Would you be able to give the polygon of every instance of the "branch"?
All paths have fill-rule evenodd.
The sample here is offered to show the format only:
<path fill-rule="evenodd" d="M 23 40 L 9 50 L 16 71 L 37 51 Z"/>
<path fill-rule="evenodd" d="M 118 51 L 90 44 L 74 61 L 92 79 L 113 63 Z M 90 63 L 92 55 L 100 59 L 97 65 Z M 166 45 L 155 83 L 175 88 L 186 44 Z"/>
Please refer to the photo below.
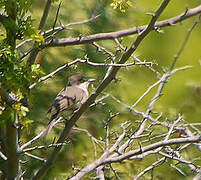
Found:
<path fill-rule="evenodd" d="M 67 143 L 60 143 L 58 144 L 50 144 L 46 146 L 45 145 L 32 147 L 27 149 L 24 149 L 21 153 L 29 152 L 32 151 L 37 150 L 50 148 L 55 147 L 67 145 Z"/>
<path fill-rule="evenodd" d="M 104 147 L 100 144 L 102 143 L 103 144 L 105 143 L 101 140 L 96 139 L 96 138 L 89 133 L 88 130 L 79 128 L 74 127 L 76 128 L 73 128 L 73 130 L 76 130 L 86 133 L 87 136 L 89 137 L 93 144 L 97 144 L 100 148 L 103 152 L 104 151 Z"/>
<path fill-rule="evenodd" d="M 116 37 L 114 40 L 118 47 L 125 52 L 126 52 L 127 48 L 122 45 Z M 150 69 L 148 70 L 150 70 L 156 74 L 158 78 L 159 76 L 160 78 L 160 73 L 153 68 L 151 67 L 153 66 L 148 65 L 144 65 Z M 130 56 L 135 60 L 133 61 L 141 62 L 140 59 L 133 54 Z M 158 65 L 157 63 L 156 65 Z"/>
<path fill-rule="evenodd" d="M 25 152 L 25 155 L 34 159 L 45 162 L 45 159 L 39 157 L 35 155 L 28 153 Z"/>
<path fill-rule="evenodd" d="M 138 179 L 142 176 L 149 171 L 154 169 L 156 166 L 160 165 L 161 162 L 164 163 L 166 158 L 167 157 L 164 157 L 160 159 L 147 168 L 143 171 L 137 175 L 135 179 L 137 180 Z M 164 140 L 165 141 L 167 141 L 172 132 L 174 127 L 182 118 L 180 115 L 177 120 L 173 123 L 168 132 Z M 163 147 L 160 147 L 156 150 L 159 154 L 160 152 L 161 151 Z"/>
<path fill-rule="evenodd" d="M 6 161 L 7 159 L 7 158 L 0 150 L 0 158 L 1 158 Z"/>
<path fill-rule="evenodd" d="M 146 114 L 143 112 L 137 110 L 133 108 L 133 107 L 126 104 L 122 102 L 118 99 L 115 97 L 111 95 L 110 96 L 110 97 L 120 104 L 126 108 L 127 108 L 134 113 L 139 115 L 143 117 L 143 119 L 147 119 L 151 121 L 155 124 L 157 125 L 161 125 L 166 127 L 169 128 L 170 126 L 171 125 L 165 122 L 162 122 L 158 121 L 151 116 Z M 139 133 L 140 135 L 140 132 Z"/>
<path fill-rule="evenodd" d="M 157 90 L 157 92 L 150 102 L 148 110 L 147 109 L 148 115 L 152 112 L 155 102 L 160 98 L 158 97 L 161 97 L 163 89 L 165 86 L 165 84 L 173 74 L 181 70 L 185 70 L 186 69 L 191 68 L 191 66 L 183 66 L 185 67 L 181 67 L 176 69 L 172 69 L 172 70 L 165 73 L 163 75 L 160 80 L 153 84 L 150 89 L 147 90 L 140 98 L 140 99 L 144 97 L 153 87 L 159 84 L 159 86 Z M 135 103 L 132 107 L 137 104 Z M 174 65 L 174 62 L 173 63 Z"/>
<path fill-rule="evenodd" d="M 147 27 L 147 25 L 143 26 L 137 27 L 134 28 L 120 31 L 108 33 L 103 33 L 87 36 L 85 37 L 69 38 L 62 39 L 50 41 L 45 43 L 40 47 L 42 48 L 59 46 L 65 46 L 74 45 L 83 44 L 91 42 L 96 41 L 107 39 L 113 39 L 138 33 L 144 31 Z M 181 14 L 175 17 L 162 21 L 155 23 L 155 27 L 160 28 L 160 27 L 171 26 L 182 21 L 198 14 L 201 13 L 201 6 L 198 6 L 198 7 L 191 9 L 188 10 L 188 11 Z"/>
<path fill-rule="evenodd" d="M 69 63 L 67 63 L 60 67 L 56 69 L 56 70 L 45 76 L 40 78 L 38 81 L 39 82 L 34 83 L 28 87 L 30 88 L 28 89 L 33 89 L 37 84 L 46 80 L 53 77 L 54 75 L 71 66 L 75 64 L 80 63 L 86 64 L 90 66 L 99 67 L 97 66 L 112 67 L 127 67 L 135 65 L 148 65 L 148 64 L 152 66 L 155 63 L 151 62 L 142 62 L 136 63 L 136 62 L 125 64 L 115 64 L 111 63 L 113 64 L 100 63 L 96 63 L 89 61 L 87 57 L 85 57 L 87 58 L 83 60 L 81 59 L 77 59 Z"/>
<path fill-rule="evenodd" d="M 100 180 L 105 180 L 104 172 L 103 168 L 105 167 L 101 166 L 97 168 L 97 174 L 96 178 Z"/>
<path fill-rule="evenodd" d="M 197 170 L 195 165 L 193 164 L 194 163 L 181 158 L 175 157 L 171 155 L 166 154 L 162 152 L 158 152 L 159 154 L 167 158 L 175 160 L 179 162 L 187 165 L 190 166 L 190 167 L 193 172 L 197 172 L 198 174 L 198 170 Z"/>
<path fill-rule="evenodd" d="M 114 158 L 108 159 L 102 163 L 101 164 L 101 165 L 104 164 L 118 162 L 120 162 L 133 156 L 138 155 L 143 153 L 157 148 L 162 147 L 169 145 L 185 143 L 196 143 L 201 142 L 201 136 L 196 136 L 198 137 L 190 138 L 178 138 L 172 139 L 165 141 L 158 142 L 147 146 L 146 147 L 142 147 L 139 149 L 133 151 L 129 151 L 129 152 Z"/>
<path fill-rule="evenodd" d="M 63 30 L 68 29 L 69 26 L 78 25 L 79 25 L 91 22 L 98 18 L 99 17 L 101 16 L 99 15 L 96 16 L 89 19 L 77 22 L 73 22 L 66 25 L 61 25 L 63 26 L 56 27 L 53 29 L 51 29 L 41 33 L 41 35 L 46 36 L 48 34 L 59 32 L 61 32 Z M 32 39 L 28 39 L 22 42 L 16 46 L 17 49 L 27 43 L 31 41 L 32 41 Z"/>
<path fill-rule="evenodd" d="M 43 136 L 45 130 L 41 132 L 36 136 L 26 143 L 21 146 L 20 149 L 19 153 L 22 153 L 24 149 L 31 145 L 36 141 Z M 57 119 L 53 126 L 54 126 L 58 123 L 61 122 L 62 118 L 63 117 L 61 117 Z"/>
<path fill-rule="evenodd" d="M 52 0 L 47 0 L 46 4 L 42 17 L 38 28 L 39 30 L 43 29 L 44 26 L 48 16 L 51 5 L 52 1 L 51 3 Z"/>
<path fill-rule="evenodd" d="M 185 143 L 189 143 L 200 142 L 201 140 L 201 136 L 197 136 L 199 137 L 191 138 L 180 138 L 163 141 L 152 144 L 145 147 L 140 147 L 139 149 L 132 151 L 130 151 L 124 154 L 115 157 L 109 158 L 111 157 L 107 158 L 103 159 L 104 158 L 100 158 L 96 161 L 82 169 L 74 176 L 71 178 L 70 179 L 70 180 L 74 180 L 81 179 L 84 175 L 98 167 L 103 165 L 105 164 L 109 164 L 118 162 L 122 162 L 124 160 L 131 158 L 131 157 L 140 155 L 146 152 L 152 151 L 151 150 L 155 149 L 169 145 Z"/>
<path fill-rule="evenodd" d="M 100 17 L 100 15 L 96 15 L 98 16 L 92 17 L 89 19 L 77 22 L 73 22 L 66 25 L 62 25 L 58 27 L 53 28 L 42 33 L 42 35 L 46 36 L 44 35 L 49 34 L 54 33 L 54 34 L 58 32 L 61 32 L 63 30 L 68 29 L 69 26 L 79 25 L 84 24 L 91 22 L 95 20 L 99 17 Z"/>
<path fill-rule="evenodd" d="M 140 173 L 133 179 L 136 180 L 137 180 L 141 177 L 146 173 L 151 170 L 152 170 L 156 167 L 164 163 L 166 158 L 164 157 L 162 157 L 162 158 L 155 162 L 150 166 Z"/>
<path fill-rule="evenodd" d="M 194 180 L 200 180 L 201 178 L 201 169 L 200 169 L 198 174 L 192 179 Z"/>
<path fill-rule="evenodd" d="M 44 26 L 48 16 L 51 5 L 52 0 L 47 0 L 46 4 L 41 20 L 38 28 L 39 30 L 43 29 Z M 34 43 L 33 49 L 27 61 L 29 64 L 33 64 L 37 55 L 39 51 L 35 46 L 35 45 Z"/>
<path fill-rule="evenodd" d="M 182 45 L 179 50 L 177 54 L 174 58 L 173 62 L 170 68 L 170 72 L 171 71 L 174 69 L 175 65 L 178 60 L 178 59 L 183 51 L 186 44 L 187 44 L 187 40 L 188 41 L 193 30 L 200 20 L 201 16 L 201 13 L 198 18 L 197 20 L 196 18 L 196 20 L 193 24 L 192 26 L 187 33 L 187 34 L 182 44 Z"/>

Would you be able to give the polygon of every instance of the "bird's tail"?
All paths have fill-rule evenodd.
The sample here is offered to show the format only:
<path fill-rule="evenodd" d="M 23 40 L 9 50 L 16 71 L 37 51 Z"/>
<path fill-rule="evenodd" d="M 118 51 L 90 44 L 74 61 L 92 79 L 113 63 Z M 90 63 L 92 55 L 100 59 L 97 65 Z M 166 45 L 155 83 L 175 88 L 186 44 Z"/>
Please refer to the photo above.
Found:
<path fill-rule="evenodd" d="M 46 138 L 49 133 L 53 127 L 54 127 L 57 122 L 56 119 L 54 119 L 50 121 L 46 130 L 44 130 L 43 134 L 41 136 L 45 138 Z"/>

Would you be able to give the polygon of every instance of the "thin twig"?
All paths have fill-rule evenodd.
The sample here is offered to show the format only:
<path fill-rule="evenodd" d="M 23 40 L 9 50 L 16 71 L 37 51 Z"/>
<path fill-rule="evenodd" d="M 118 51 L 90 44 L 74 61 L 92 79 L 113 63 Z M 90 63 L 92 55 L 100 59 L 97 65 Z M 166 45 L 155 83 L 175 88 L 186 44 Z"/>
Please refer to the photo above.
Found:
<path fill-rule="evenodd" d="M 85 24 L 91 22 L 95 20 L 102 15 L 98 15 L 93 17 L 92 17 L 89 19 L 77 22 L 73 22 L 68 24 L 57 27 L 56 27 L 53 29 L 48 30 L 42 33 L 42 35 L 44 35 L 54 33 L 54 32 L 63 30 L 68 29 L 68 27 L 72 26 Z"/>
<path fill-rule="evenodd" d="M 82 63 L 92 66 L 96 67 L 100 66 L 109 67 L 107 66 L 112 67 L 127 67 L 135 65 L 139 65 L 152 64 L 152 62 L 146 62 L 136 63 L 120 64 L 110 64 L 100 63 L 96 63 L 92 62 L 87 59 L 81 60 L 83 59 L 77 59 L 69 63 L 64 64 L 64 65 L 58 68 L 54 71 L 47 75 L 39 79 L 37 83 L 33 83 L 33 84 L 29 86 L 29 89 L 33 89 L 37 84 L 46 80 L 53 77 L 56 74 L 73 65 L 78 63 Z"/>
<path fill-rule="evenodd" d="M 161 76 L 160 73 L 153 68 L 152 65 L 158 65 L 155 63 L 151 64 L 148 64 L 144 66 L 146 67 L 156 74 L 158 78 L 159 77 Z M 125 52 L 127 49 L 127 48 L 122 45 L 117 38 L 113 39 L 115 40 L 115 42 L 119 48 Z M 133 61 L 142 62 L 138 57 L 133 54 L 130 56 L 135 60 Z"/>
<path fill-rule="evenodd" d="M 58 31 L 61 32 L 63 30 L 68 29 L 69 26 L 78 25 L 79 25 L 91 22 L 95 20 L 99 17 L 101 16 L 99 15 L 96 16 L 91 18 L 87 20 L 76 22 L 70 23 L 66 25 L 61 25 L 63 26 L 56 27 L 53 29 L 51 29 L 41 33 L 41 35 L 45 37 L 49 34 L 50 34 L 54 33 Z M 31 41 L 32 41 L 32 39 L 28 39 L 22 42 L 16 46 L 17 49 L 22 46 Z"/>
<path fill-rule="evenodd" d="M 35 155 L 25 152 L 25 156 L 26 154 L 27 156 L 32 158 L 38 160 L 45 162 L 45 159 L 39 157 Z"/>
<path fill-rule="evenodd" d="M 45 130 L 41 132 L 36 136 L 26 143 L 24 144 L 20 147 L 21 151 L 22 151 L 26 148 L 31 145 L 37 140 L 43 136 Z M 52 126 L 54 126 L 60 122 L 61 122 L 62 118 L 63 117 L 61 117 L 56 120 L 58 121 L 55 121 L 54 125 Z"/>
<path fill-rule="evenodd" d="M 192 26 L 187 33 L 187 34 L 179 50 L 177 54 L 174 58 L 173 62 L 170 68 L 170 72 L 171 71 L 174 69 L 175 65 L 178 60 L 178 59 L 183 51 L 188 41 L 193 30 L 199 22 L 201 17 L 201 13 L 193 24 Z"/>
<path fill-rule="evenodd" d="M 134 179 L 135 180 L 137 180 L 141 177 L 146 173 L 150 171 L 151 170 L 152 170 L 156 167 L 160 165 L 165 162 L 165 159 L 167 158 L 163 157 L 162 158 L 155 162 L 150 166 L 137 175 Z"/>
<path fill-rule="evenodd" d="M 60 143 L 56 144 L 50 144 L 46 146 L 45 145 L 32 147 L 30 148 L 25 149 L 20 153 L 30 152 L 36 150 L 46 149 L 55 147 L 67 145 L 69 143 Z"/>

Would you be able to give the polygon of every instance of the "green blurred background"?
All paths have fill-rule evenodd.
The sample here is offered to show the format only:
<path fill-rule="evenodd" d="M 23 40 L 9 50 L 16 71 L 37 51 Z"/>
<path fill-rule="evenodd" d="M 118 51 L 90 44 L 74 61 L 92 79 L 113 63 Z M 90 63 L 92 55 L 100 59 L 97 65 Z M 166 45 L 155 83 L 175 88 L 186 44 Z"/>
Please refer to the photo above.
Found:
<path fill-rule="evenodd" d="M 76 37 L 80 35 L 84 36 L 97 33 L 118 31 L 147 24 L 151 18 L 146 13 L 155 11 L 162 1 L 157 0 L 138 0 L 132 1 L 133 7 L 130 7 L 125 13 L 121 13 L 118 9 L 114 10 L 110 5 L 111 1 L 85 0 L 66 1 L 62 1 L 59 18 L 63 24 L 80 21 L 88 19 L 93 15 L 102 14 L 96 21 L 87 24 L 76 26 L 72 26 L 72 30 L 66 30 L 55 37 L 57 38 Z M 187 122 L 193 123 L 201 121 L 201 67 L 200 63 L 201 57 L 201 23 L 199 23 L 193 32 L 176 66 L 179 67 L 189 65 L 193 68 L 175 73 L 165 86 L 162 97 L 157 102 L 155 106 L 154 111 L 158 113 L 163 112 L 163 118 L 167 117 L 171 122 L 181 113 Z M 53 78 L 41 83 L 36 89 L 32 90 L 32 95 L 30 117 L 35 122 L 27 129 L 23 129 L 26 136 L 22 138 L 23 142 L 37 134 L 46 127 L 49 121 L 47 111 L 54 99 L 56 95 L 64 86 L 69 75 L 78 72 L 97 79 L 94 88 L 101 81 L 107 71 L 107 67 L 93 67 L 82 64 L 78 64 L 77 66 L 73 66 L 58 74 Z M 192 17 L 175 26 L 162 28 L 164 33 L 151 32 L 141 44 L 135 53 L 136 56 L 143 61 L 154 61 L 159 65 L 152 67 L 162 74 L 164 68 L 169 68 L 185 37 L 187 32 L 197 17 Z M 81 132 L 73 132 L 70 137 L 71 141 L 70 145 L 63 148 L 56 161 L 54 166 L 43 179 L 62 179 L 73 174 L 72 163 L 76 167 L 80 168 L 94 160 L 94 152 L 93 145 L 87 136 Z M 142 66 L 134 66 L 127 68 L 122 68 L 117 75 L 120 81 L 111 83 L 105 90 L 125 103 L 131 106 L 143 94 L 150 85 L 157 81 L 156 74 L 151 71 L 147 68 Z M 119 123 L 126 121 L 131 122 L 134 129 L 138 126 L 137 121 L 142 119 L 138 116 L 134 115 L 110 98 L 104 101 L 106 105 L 99 105 L 88 110 L 77 123 L 80 128 L 85 128 L 95 137 L 105 139 L 104 121 L 109 117 L 109 111 L 116 112 L 120 112 L 120 115 L 113 120 L 111 124 L 112 131 L 119 130 Z M 45 49 L 38 55 L 37 60 L 46 74 L 50 73 L 60 66 L 77 58 L 83 58 L 87 54 L 91 61 L 103 63 L 106 58 L 101 52 L 97 52 L 95 47 L 90 44 L 83 45 L 60 47 L 54 47 Z M 143 160 L 131 161 L 124 164 L 118 164 L 114 165 L 122 179 L 132 179 L 137 174 L 156 160 L 155 154 Z M 195 1 L 187 0 L 170 1 L 170 3 L 159 19 L 162 20 L 172 17 L 184 12 L 188 8 L 192 8 L 201 4 L 200 0 Z M 178 166 L 188 175 L 185 177 L 180 174 L 174 169 L 165 164 L 154 170 L 154 179 L 191 179 L 193 174 L 188 167 L 182 165 Z M 38 26 L 43 9 L 45 5 L 45 1 L 36 0 L 32 9 L 32 14 L 35 19 L 35 25 Z M 42 162 L 25 157 L 26 162 L 25 167 L 31 167 L 25 172 L 27 179 L 42 165 Z M 45 29 L 50 29 L 52 28 L 58 6 L 58 3 L 54 3 L 49 14 Z M 58 137 L 63 125 L 60 125 L 53 130 L 46 141 L 42 140 L 36 143 L 39 145 L 52 143 L 54 137 Z M 157 89 L 156 88 L 135 107 L 141 111 L 146 111 L 149 101 L 153 96 Z M 111 40 L 99 41 L 98 44 L 102 45 L 108 50 L 115 53 L 116 49 L 116 44 Z M 188 159 L 192 158 L 200 153 L 192 147 L 182 153 Z M 121 38 L 122 43 L 125 47 L 130 45 L 136 37 L 136 35 L 132 35 L 127 37 Z M 33 153 L 45 159 L 50 151 L 48 148 L 47 150 L 37 151 Z M 115 179 L 113 174 L 108 171 L 107 175 L 108 179 Z M 151 179 L 151 173 L 147 173 L 144 179 Z M 92 172 L 86 179 L 94 176 L 96 172 Z M 154 129 L 155 134 L 160 133 L 160 130 Z M 200 165 L 201 161 L 195 161 Z"/>

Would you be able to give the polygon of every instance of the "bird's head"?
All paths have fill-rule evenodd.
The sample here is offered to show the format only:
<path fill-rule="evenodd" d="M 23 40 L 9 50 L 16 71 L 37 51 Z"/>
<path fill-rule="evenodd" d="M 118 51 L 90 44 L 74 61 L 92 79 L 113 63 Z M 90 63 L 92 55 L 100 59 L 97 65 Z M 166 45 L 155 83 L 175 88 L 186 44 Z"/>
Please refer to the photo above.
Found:
<path fill-rule="evenodd" d="M 86 77 L 85 76 L 80 74 L 75 74 L 77 75 L 73 75 L 69 77 L 68 81 L 67 86 L 72 86 L 79 85 L 83 83 L 88 83 L 93 82 L 96 80 L 94 79 L 90 79 Z"/>

